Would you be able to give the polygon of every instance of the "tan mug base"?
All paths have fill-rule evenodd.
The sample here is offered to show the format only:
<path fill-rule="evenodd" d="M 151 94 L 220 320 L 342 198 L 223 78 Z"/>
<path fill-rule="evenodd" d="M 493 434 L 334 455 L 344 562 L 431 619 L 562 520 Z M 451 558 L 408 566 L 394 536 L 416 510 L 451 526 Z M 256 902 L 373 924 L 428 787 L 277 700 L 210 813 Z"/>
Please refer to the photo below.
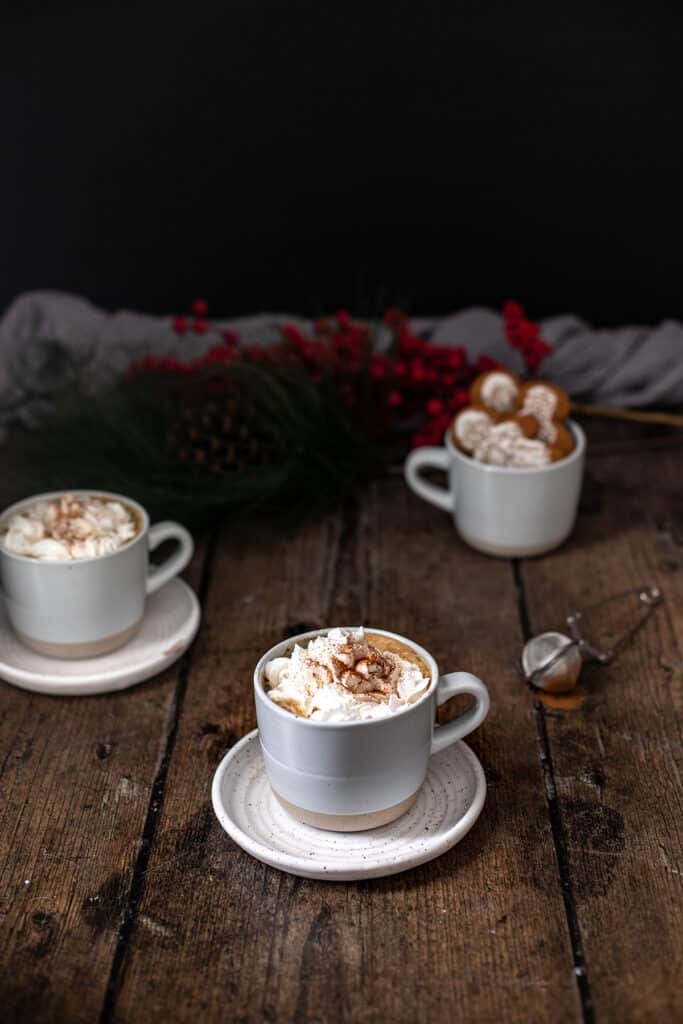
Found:
<path fill-rule="evenodd" d="M 291 816 L 305 824 L 328 831 L 349 832 L 361 831 L 376 828 L 394 821 L 400 817 L 412 807 L 418 796 L 419 790 L 404 800 L 388 808 L 373 812 L 350 815 L 341 815 L 320 813 L 307 810 L 289 802 L 273 789 L 274 794 L 282 806 Z"/>
<path fill-rule="evenodd" d="M 116 634 L 92 642 L 66 643 L 47 642 L 34 639 L 17 630 L 15 632 L 22 643 L 27 647 L 46 657 L 71 660 L 95 657 L 106 654 L 122 646 L 130 640 L 139 628 L 139 622 L 127 629 Z"/>
<path fill-rule="evenodd" d="M 559 539 L 540 544 L 523 546 L 515 545 L 500 545 L 479 540 L 470 536 L 458 527 L 458 531 L 461 538 L 468 546 L 482 553 L 490 556 L 508 559 L 533 557 L 548 553 L 560 546 L 566 541 L 568 534 Z"/>

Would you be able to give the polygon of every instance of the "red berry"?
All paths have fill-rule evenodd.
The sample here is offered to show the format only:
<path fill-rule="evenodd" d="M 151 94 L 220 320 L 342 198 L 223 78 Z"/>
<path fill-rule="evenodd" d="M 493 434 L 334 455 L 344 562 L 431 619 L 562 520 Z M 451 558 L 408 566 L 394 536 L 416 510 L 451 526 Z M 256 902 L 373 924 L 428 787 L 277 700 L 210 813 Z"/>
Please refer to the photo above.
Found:
<path fill-rule="evenodd" d="M 385 312 L 384 317 L 384 321 L 387 326 L 394 327 L 404 322 L 405 320 L 405 316 L 402 311 L 396 308 L 390 307 Z"/>
<path fill-rule="evenodd" d="M 541 361 L 552 351 L 552 347 L 540 338 L 540 329 L 539 324 L 527 318 L 522 307 L 515 302 L 507 301 L 503 307 L 504 326 L 507 339 L 511 347 L 520 351 L 523 355 L 528 372 L 532 372 L 539 366 Z"/>
<path fill-rule="evenodd" d="M 192 305 L 192 311 L 195 316 L 200 318 L 206 316 L 208 312 L 208 305 L 206 300 L 200 299 L 195 299 Z"/>
<path fill-rule="evenodd" d="M 304 350 L 309 342 L 300 329 L 296 326 L 292 324 L 287 323 L 282 326 L 282 333 L 287 342 L 297 348 Z"/>
<path fill-rule="evenodd" d="M 202 334 L 206 332 L 208 324 L 206 320 L 200 317 L 196 317 L 193 322 L 192 326 L 195 333 Z"/>
<path fill-rule="evenodd" d="M 351 326 L 352 320 L 350 315 L 348 311 L 342 309 L 337 312 L 336 316 L 337 322 L 342 329 L 345 329 Z"/>
<path fill-rule="evenodd" d="M 403 400 L 402 395 L 397 390 L 391 391 L 388 396 L 388 404 L 392 407 L 397 407 L 401 405 Z"/>
<path fill-rule="evenodd" d="M 515 320 L 522 319 L 524 315 L 523 307 L 513 300 L 507 300 L 503 305 L 503 317 L 506 319 Z"/>
<path fill-rule="evenodd" d="M 427 404 L 427 412 L 430 417 L 434 417 L 439 416 L 443 412 L 444 408 L 442 401 L 437 398 L 432 398 Z"/>
<path fill-rule="evenodd" d="M 215 364 L 221 364 L 232 361 L 235 357 L 235 351 L 233 346 L 225 344 L 212 347 L 206 354 L 195 362 L 194 367 L 200 367 Z"/>
<path fill-rule="evenodd" d="M 525 320 L 519 326 L 518 332 L 520 341 L 522 345 L 526 346 L 533 342 L 535 342 L 539 334 L 539 328 L 537 324 L 531 321 Z"/>
<path fill-rule="evenodd" d="M 183 335 L 187 330 L 188 325 L 186 317 L 181 316 L 177 316 L 173 318 L 172 323 L 173 330 L 177 333 Z"/>
<path fill-rule="evenodd" d="M 406 329 L 402 329 L 400 335 L 399 347 L 402 354 L 409 355 L 414 355 L 423 351 L 425 343 L 422 339 L 412 334 Z"/>
<path fill-rule="evenodd" d="M 181 372 L 185 372 L 186 368 L 179 360 L 171 356 L 167 356 L 162 363 L 162 368 L 167 372 L 176 373 Z"/>

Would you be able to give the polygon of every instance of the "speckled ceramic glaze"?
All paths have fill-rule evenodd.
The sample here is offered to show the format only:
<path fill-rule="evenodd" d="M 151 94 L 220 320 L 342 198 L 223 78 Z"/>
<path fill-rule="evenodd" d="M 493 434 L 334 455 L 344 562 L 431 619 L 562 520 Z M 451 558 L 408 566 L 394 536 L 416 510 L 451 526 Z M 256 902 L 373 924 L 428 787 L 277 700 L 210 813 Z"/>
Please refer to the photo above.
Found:
<path fill-rule="evenodd" d="M 220 824 L 238 845 L 254 857 L 282 871 L 308 878 L 336 881 L 381 877 L 409 869 L 440 856 L 461 840 L 475 823 L 484 805 L 486 786 L 483 770 L 476 756 L 463 742 L 456 742 L 430 759 L 427 777 L 411 809 L 394 822 L 368 831 L 344 833 L 325 831 L 300 823 L 283 809 L 272 792 L 265 769 L 257 731 L 246 735 L 225 757 L 215 773 L 212 789 L 212 803 Z"/>
<path fill-rule="evenodd" d="M 463 540 L 472 547 L 490 555 L 502 557 L 528 557 L 548 552 L 563 543 L 572 531 L 575 522 L 584 468 L 586 443 L 584 432 L 570 419 L 567 423 L 574 437 L 575 447 L 569 456 L 549 465 L 531 468 L 517 468 L 491 465 L 477 461 L 459 451 L 453 444 L 448 430 L 444 447 L 423 447 L 410 453 L 405 464 L 405 478 L 408 485 L 418 496 L 452 515 L 455 526 Z M 421 469 L 442 469 L 448 474 L 449 488 L 439 487 L 422 478 Z"/>

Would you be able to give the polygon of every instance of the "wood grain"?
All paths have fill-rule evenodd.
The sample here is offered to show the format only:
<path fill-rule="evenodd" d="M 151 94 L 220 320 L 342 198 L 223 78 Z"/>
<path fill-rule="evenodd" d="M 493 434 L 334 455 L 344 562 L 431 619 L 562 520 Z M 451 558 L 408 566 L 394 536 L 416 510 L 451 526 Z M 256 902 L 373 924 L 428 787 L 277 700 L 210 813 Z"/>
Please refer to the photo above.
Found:
<path fill-rule="evenodd" d="M 173 702 L 177 666 L 155 680 L 117 694 L 84 698 L 57 698 L 29 693 L 0 682 L 0 946 L 2 1019 L 7 1021 L 84 1022 L 96 1021 L 102 1005 L 120 925 L 125 915 L 132 875 L 159 756 Z M 202 548 L 187 578 L 196 584 L 203 556 Z"/>
<path fill-rule="evenodd" d="M 158 679 L 119 694 L 89 699 L 50 699 L 0 684 L 0 1007 L 3 1020 L 59 1022 L 215 1021 L 410 1022 L 643 1022 L 683 1020 L 681 931 L 683 643 L 683 487 L 680 482 L 680 436 L 664 426 L 590 423 L 589 465 L 577 533 L 563 550 L 517 567 L 477 555 L 457 542 L 448 518 L 409 495 L 400 478 L 378 482 L 362 499 L 317 522 L 286 528 L 257 521 L 226 524 L 212 556 L 195 559 L 192 581 L 208 566 L 204 623 L 190 660 Z M 209 801 L 210 778 L 222 754 L 254 724 L 250 674 L 257 656 L 278 639 L 313 627 L 360 622 L 402 632 L 431 649 L 444 670 L 463 667 L 483 676 L 492 693 L 492 714 L 470 741 L 485 767 L 490 789 L 483 816 L 463 843 L 435 862 L 387 880 L 338 885 L 298 880 L 257 863 L 232 843 L 214 820 Z M 641 583 L 658 583 L 667 601 L 612 666 L 585 671 L 589 700 L 574 713 L 538 708 L 516 672 L 523 628 L 558 627 L 568 610 Z M 595 628 L 615 635 L 620 626 L 617 606 L 606 610 Z"/>
<path fill-rule="evenodd" d="M 671 1021 L 683 1019 L 683 975 L 681 876 L 683 865 L 682 767 L 683 593 L 683 496 L 680 481 L 680 457 L 664 450 L 591 458 L 583 511 L 577 532 L 569 545 L 552 556 L 526 564 L 522 571 L 533 630 L 561 626 L 564 614 L 623 590 L 645 584 L 658 584 L 665 593 L 666 605 L 656 613 L 622 654 L 608 668 L 586 667 L 583 677 L 591 693 L 581 712 L 544 712 L 584 951 L 597 1021 Z M 592 625 L 593 635 L 619 635 L 627 610 L 618 603 L 606 607 Z"/>
<path fill-rule="evenodd" d="M 408 494 L 399 480 L 376 485 L 358 508 L 285 534 L 271 527 L 225 529 L 216 555 L 206 618 L 187 692 L 162 815 L 112 1019 L 131 1023 L 148 1019 L 270 1021 L 577 1021 L 578 1002 L 539 765 L 533 713 L 514 666 L 520 639 L 515 591 L 509 565 L 478 557 L 457 543 L 449 521 Z M 473 741 L 489 777 L 489 800 L 479 824 L 461 845 L 432 864 L 386 880 L 340 885 L 304 881 L 273 871 L 242 853 L 220 829 L 209 807 L 209 781 L 222 752 L 254 724 L 250 674 L 258 654 L 285 634 L 316 625 L 359 623 L 399 630 L 430 647 L 445 668 L 469 668 L 487 679 L 493 694 L 493 713 Z"/>

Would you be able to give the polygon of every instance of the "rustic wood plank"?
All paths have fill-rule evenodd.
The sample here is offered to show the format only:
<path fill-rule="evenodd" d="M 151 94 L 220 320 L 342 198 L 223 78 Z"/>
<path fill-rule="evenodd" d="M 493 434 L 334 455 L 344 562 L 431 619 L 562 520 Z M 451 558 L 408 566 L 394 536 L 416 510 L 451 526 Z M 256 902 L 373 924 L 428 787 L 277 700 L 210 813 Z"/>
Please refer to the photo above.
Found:
<path fill-rule="evenodd" d="M 459 545 L 446 518 L 417 500 L 396 479 L 373 486 L 356 519 L 352 511 L 286 532 L 271 526 L 225 528 L 216 557 L 204 628 L 189 681 L 157 839 L 148 864 L 139 912 L 110 1017 L 117 1021 L 169 1020 L 312 1021 L 577 1021 L 579 1008 L 556 865 L 547 816 L 532 708 L 514 667 L 521 637 L 512 575 L 508 564 L 485 559 Z M 247 857 L 221 831 L 208 804 L 211 776 L 224 750 L 254 725 L 250 675 L 257 655 L 283 635 L 313 625 L 361 622 L 400 630 L 431 647 L 444 668 L 463 667 L 482 674 L 492 690 L 493 712 L 472 743 L 486 767 L 490 785 L 488 803 L 478 825 L 461 845 L 431 865 L 386 880 L 343 885 L 309 882 L 283 875 Z"/>
<path fill-rule="evenodd" d="M 57 698 L 29 693 L 0 682 L 0 1003 L 4 1021 L 91 1022 L 99 1016 L 120 926 L 125 915 L 131 881 L 157 764 L 172 712 L 178 666 L 154 680 L 120 693 L 89 698 Z M 203 546 L 188 573 L 189 582 L 197 582 L 204 555 Z"/>
<path fill-rule="evenodd" d="M 643 583 L 660 585 L 666 596 L 666 607 L 659 610 L 611 666 L 583 670 L 590 697 L 579 711 L 540 711 L 541 728 L 547 731 L 556 790 L 597 1021 L 670 1021 L 683 1019 L 683 976 L 681 877 L 683 866 L 683 769 L 681 681 L 683 677 L 683 493 L 680 482 L 680 458 L 674 450 L 636 447 L 620 455 L 594 453 L 590 460 L 581 520 L 571 543 L 546 559 L 526 563 L 522 572 L 533 631 L 560 626 L 566 612 Z M 624 608 L 605 607 L 596 627 L 617 635 Z"/>

